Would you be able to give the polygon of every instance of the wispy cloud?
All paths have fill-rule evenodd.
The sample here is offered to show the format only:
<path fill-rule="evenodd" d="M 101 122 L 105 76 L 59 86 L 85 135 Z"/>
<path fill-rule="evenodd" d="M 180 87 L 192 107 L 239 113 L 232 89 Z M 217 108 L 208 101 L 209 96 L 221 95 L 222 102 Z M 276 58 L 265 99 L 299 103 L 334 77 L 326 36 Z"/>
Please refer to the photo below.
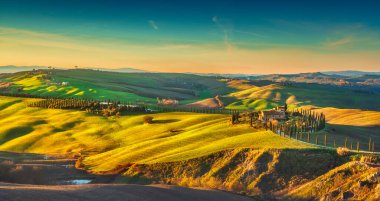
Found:
<path fill-rule="evenodd" d="M 247 35 L 256 37 L 261 38 L 266 38 L 266 36 L 253 32 L 249 31 L 239 30 L 235 29 L 233 23 L 229 20 L 221 19 L 217 16 L 213 16 L 215 17 L 212 17 L 212 20 L 222 32 L 224 36 L 224 43 L 228 51 L 228 52 L 232 52 L 232 51 L 237 48 L 235 47 L 239 44 L 231 40 L 231 35 L 234 33 Z"/>
<path fill-rule="evenodd" d="M 345 37 L 334 40 L 327 41 L 325 44 L 325 45 L 327 48 L 331 48 L 333 49 L 348 45 L 354 43 L 355 41 L 354 37 L 350 36 L 345 36 Z"/>
<path fill-rule="evenodd" d="M 155 21 L 151 20 L 148 21 L 148 22 L 151 27 L 155 30 L 158 30 L 159 29 Z"/>
<path fill-rule="evenodd" d="M 266 36 L 253 32 L 244 31 L 240 30 L 234 30 L 235 33 L 237 33 L 249 35 L 261 38 L 266 38 Z"/>
<path fill-rule="evenodd" d="M 212 21 L 217 25 L 219 29 L 223 32 L 224 36 L 224 43 L 228 51 L 229 52 L 230 52 L 235 48 L 234 44 L 230 41 L 230 35 L 233 29 L 231 25 L 229 26 L 228 26 L 220 20 L 218 16 L 214 16 L 213 18 L 212 16 Z"/>
<path fill-rule="evenodd" d="M 19 29 L 6 27 L 0 27 L 0 42 L 4 44 L 13 45 L 11 46 L 27 47 L 42 48 L 74 50 L 79 51 L 98 51 L 103 49 L 95 45 L 86 43 L 85 43 L 83 39 L 68 37 L 64 35 L 35 31 L 23 29 Z"/>

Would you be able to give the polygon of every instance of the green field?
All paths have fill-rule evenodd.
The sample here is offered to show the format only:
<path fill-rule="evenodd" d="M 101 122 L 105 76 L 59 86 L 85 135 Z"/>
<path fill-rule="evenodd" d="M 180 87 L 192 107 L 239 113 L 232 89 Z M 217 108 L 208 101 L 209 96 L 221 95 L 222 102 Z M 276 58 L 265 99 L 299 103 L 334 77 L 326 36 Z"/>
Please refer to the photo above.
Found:
<path fill-rule="evenodd" d="M 238 100 L 228 105 L 227 108 L 234 109 L 250 109 L 257 110 L 270 109 L 283 104 L 287 103 L 290 109 L 300 106 L 309 105 L 320 107 L 350 108 L 355 109 L 373 110 L 380 111 L 380 95 L 376 94 L 362 94 L 348 89 L 335 86 L 302 83 L 298 83 L 290 86 L 284 86 L 277 84 L 273 84 L 262 86 L 252 86 L 251 88 L 231 93 L 227 97 L 233 97 Z"/>
<path fill-rule="evenodd" d="M 213 97 L 219 94 L 225 94 L 233 91 L 234 89 L 228 88 L 226 83 L 218 81 L 215 77 L 208 77 L 186 74 L 164 73 L 121 73 L 79 69 L 73 70 L 60 70 L 53 69 L 49 70 L 44 70 L 36 72 L 23 72 L 5 75 L 0 75 L 0 82 L 9 82 L 13 84 L 8 91 L 16 93 L 26 93 L 41 96 L 50 96 L 66 98 L 73 97 L 91 99 L 106 99 L 135 102 L 145 102 L 156 103 L 156 98 L 172 98 L 188 102 Z M 61 82 L 68 82 L 68 86 L 62 86 Z M 18 91 L 19 87 L 23 90 Z"/>
<path fill-rule="evenodd" d="M 41 96 L 50 96 L 66 98 L 73 97 L 91 99 L 100 99 L 104 100 L 108 99 L 133 102 L 138 102 L 157 103 L 156 98 L 171 98 L 180 100 L 180 104 L 187 104 L 214 97 L 219 95 L 227 109 L 242 109 L 259 110 L 270 109 L 283 104 L 287 103 L 290 109 L 301 106 L 310 105 L 321 107 L 328 107 L 373 110 L 380 111 L 380 95 L 372 93 L 365 94 L 352 90 L 334 85 L 327 85 L 304 83 L 296 83 L 289 85 L 272 84 L 267 81 L 258 81 L 250 83 L 248 80 L 226 80 L 222 81 L 216 77 L 211 77 L 186 74 L 164 73 L 121 73 L 82 69 L 64 70 L 51 69 L 34 72 L 24 72 L 0 75 L 0 83 L 12 83 L 12 86 L 1 91 L 17 93 L 24 93 Z M 68 86 L 62 86 L 61 82 L 68 82 Z"/>

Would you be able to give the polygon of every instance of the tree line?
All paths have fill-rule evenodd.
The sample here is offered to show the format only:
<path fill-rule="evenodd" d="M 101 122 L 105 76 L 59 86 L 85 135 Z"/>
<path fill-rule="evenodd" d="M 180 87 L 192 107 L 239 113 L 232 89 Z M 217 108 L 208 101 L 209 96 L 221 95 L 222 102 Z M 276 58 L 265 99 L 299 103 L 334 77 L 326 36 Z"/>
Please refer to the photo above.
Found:
<path fill-rule="evenodd" d="M 245 110 L 240 110 L 221 108 L 207 108 L 191 107 L 178 105 L 176 106 L 170 106 L 154 105 L 150 105 L 148 106 L 149 110 L 156 112 L 190 112 L 195 113 L 214 114 L 231 114 L 244 111 Z"/>
<path fill-rule="evenodd" d="M 123 113 L 128 112 L 128 113 L 135 112 L 146 112 L 147 110 L 146 105 L 137 105 L 123 104 L 119 101 L 114 101 L 108 100 L 104 102 L 92 100 L 78 99 L 71 98 L 63 99 L 53 99 L 49 98 L 44 100 L 28 103 L 27 106 L 32 107 L 47 108 L 56 109 L 69 109 L 85 111 L 90 113 L 99 114 L 106 116 L 119 116 Z"/>
<path fill-rule="evenodd" d="M 85 111 L 90 113 L 101 114 L 104 116 L 118 116 L 124 113 L 134 112 L 135 113 L 145 113 L 168 112 L 191 112 L 195 113 L 216 114 L 230 114 L 236 112 L 236 110 L 205 108 L 184 107 L 176 106 L 161 106 L 157 105 L 126 103 L 122 103 L 119 101 L 110 101 L 112 100 L 103 101 L 80 99 L 72 98 L 62 99 L 52 98 L 48 98 L 43 100 L 31 103 L 27 106 L 32 107 L 48 108 L 57 109 L 71 109 Z"/>

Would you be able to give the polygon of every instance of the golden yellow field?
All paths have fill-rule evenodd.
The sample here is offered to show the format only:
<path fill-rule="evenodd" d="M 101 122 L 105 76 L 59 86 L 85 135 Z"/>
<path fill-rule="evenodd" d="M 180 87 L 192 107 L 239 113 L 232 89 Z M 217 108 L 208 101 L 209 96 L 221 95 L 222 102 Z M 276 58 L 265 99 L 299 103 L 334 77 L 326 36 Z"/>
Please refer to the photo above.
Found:
<path fill-rule="evenodd" d="M 243 147 L 262 148 L 306 148 L 310 146 L 289 139 L 283 138 L 268 131 L 256 130 L 245 125 L 237 125 L 233 126 L 229 124 L 229 116 L 216 114 L 180 113 L 165 113 L 151 114 L 154 118 L 153 124 L 144 124 L 143 119 L 144 115 L 123 116 L 119 118 L 107 118 L 93 115 L 80 111 L 31 108 L 26 107 L 25 102 L 30 101 L 36 101 L 36 99 L 29 99 L 0 97 L 0 150 L 5 151 L 60 154 L 73 153 L 79 153 L 85 157 L 84 164 L 93 171 L 104 171 L 111 170 L 118 166 L 129 162 L 140 163 L 151 163 L 183 160 L 198 157 L 226 149 Z"/>
<path fill-rule="evenodd" d="M 357 143 L 360 143 L 360 149 L 366 151 L 368 150 L 368 145 L 370 138 L 375 144 L 375 151 L 379 151 L 380 143 L 380 112 L 378 111 L 363 110 L 357 109 L 343 109 L 330 107 L 324 108 L 320 108 L 313 106 L 303 106 L 302 109 L 311 109 L 316 112 L 325 114 L 327 123 L 326 129 L 318 133 L 323 135 L 327 132 L 329 139 L 329 146 L 333 146 L 333 138 L 336 140 L 337 146 L 343 146 L 347 137 L 349 146 L 351 146 L 351 141 L 356 148 Z M 316 137 L 312 134 L 312 138 Z"/>
<path fill-rule="evenodd" d="M 356 109 L 342 109 L 327 107 L 329 108 L 318 109 L 315 111 L 319 112 L 323 112 L 326 116 L 326 120 L 331 124 L 347 125 L 354 126 L 380 126 L 380 112 L 376 111 L 372 111 Z"/>

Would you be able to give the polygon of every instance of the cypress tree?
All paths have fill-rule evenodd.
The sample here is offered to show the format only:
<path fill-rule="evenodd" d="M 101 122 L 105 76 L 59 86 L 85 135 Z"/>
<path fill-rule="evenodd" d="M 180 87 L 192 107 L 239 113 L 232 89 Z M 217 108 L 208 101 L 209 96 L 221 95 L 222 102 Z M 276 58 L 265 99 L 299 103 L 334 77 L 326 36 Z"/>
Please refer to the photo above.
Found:
<path fill-rule="evenodd" d="M 359 152 L 360 146 L 359 141 L 357 141 L 357 152 Z"/>
<path fill-rule="evenodd" d="M 373 140 L 372 147 L 372 152 L 375 152 L 375 144 Z"/>
<path fill-rule="evenodd" d="M 334 148 L 336 148 L 336 142 L 335 135 L 333 140 L 334 140 L 333 144 L 334 142 Z"/>
<path fill-rule="evenodd" d="M 369 153 L 371 150 L 371 144 L 372 146 L 371 138 L 369 138 L 369 147 L 368 145 L 369 149 Z"/>
<path fill-rule="evenodd" d="M 250 127 L 253 127 L 253 113 L 250 113 Z"/>
<path fill-rule="evenodd" d="M 346 136 L 345 141 L 344 147 L 347 148 L 347 138 Z"/>

